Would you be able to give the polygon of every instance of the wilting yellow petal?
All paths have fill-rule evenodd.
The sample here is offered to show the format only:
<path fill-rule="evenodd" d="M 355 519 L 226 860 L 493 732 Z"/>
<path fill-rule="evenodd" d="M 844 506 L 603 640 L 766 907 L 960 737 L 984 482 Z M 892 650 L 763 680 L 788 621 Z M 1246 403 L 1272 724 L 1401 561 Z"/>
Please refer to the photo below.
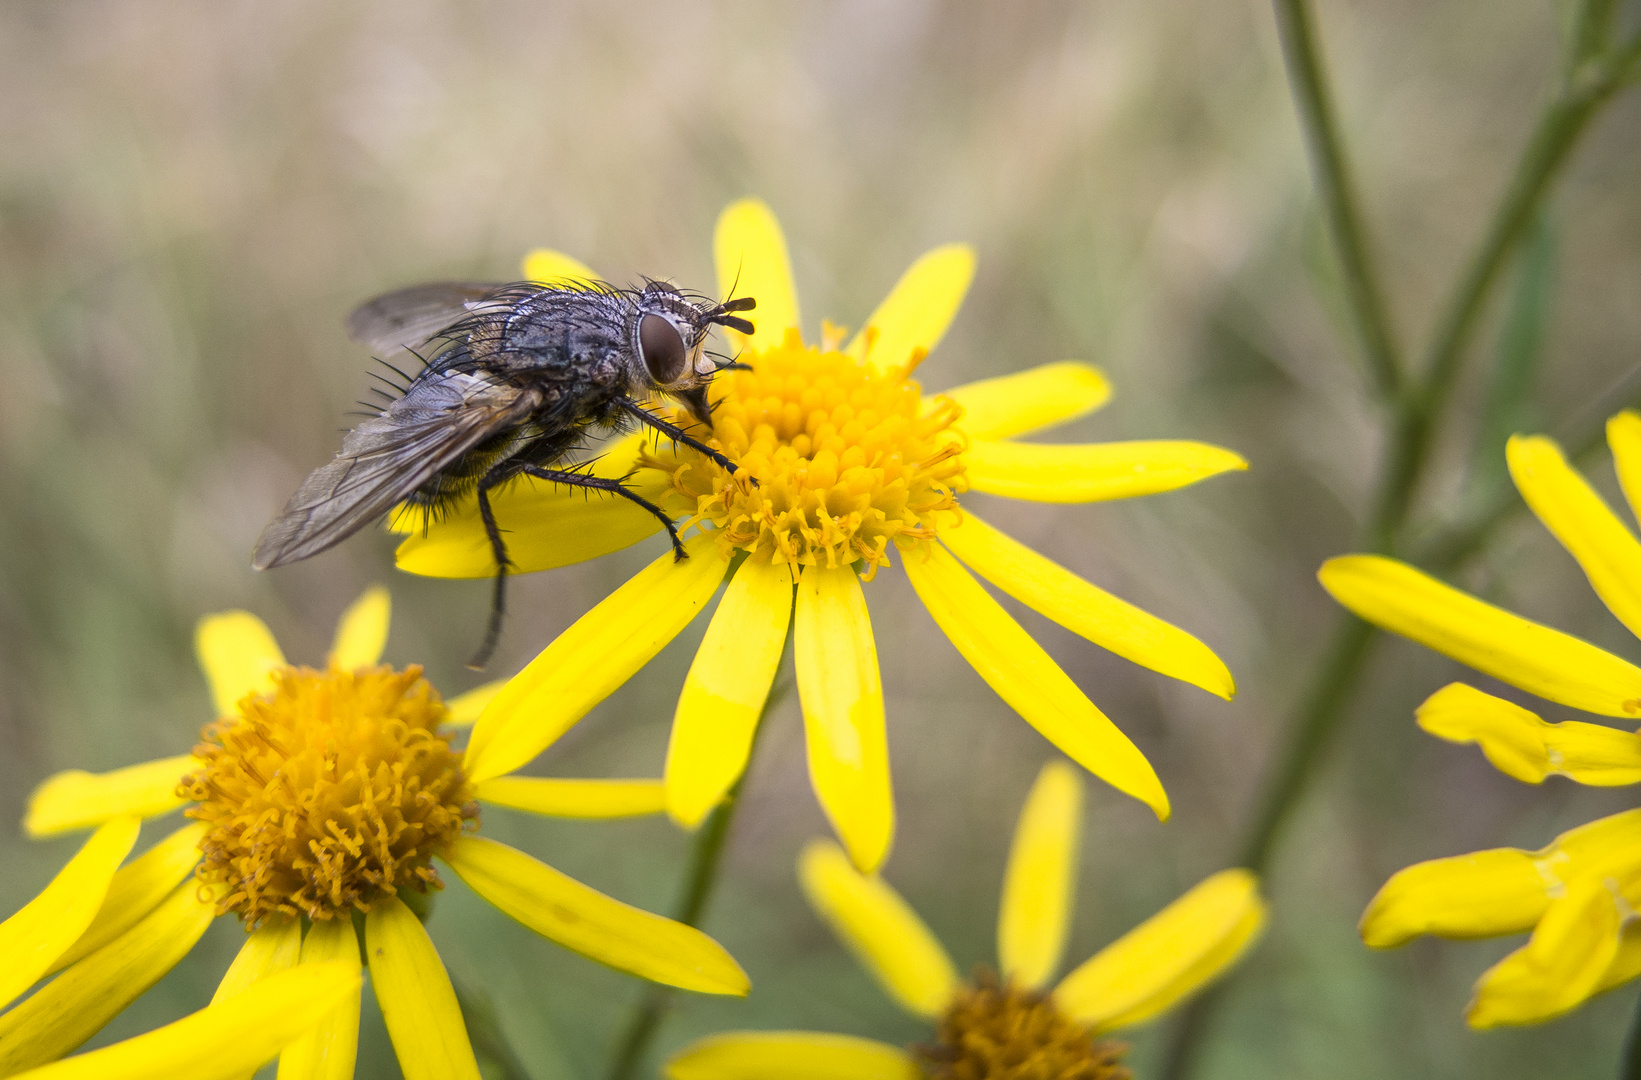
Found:
<path fill-rule="evenodd" d="M 452 869 L 482 897 L 524 925 L 563 946 L 612 967 L 658 982 L 704 993 L 746 995 L 750 985 L 743 970 L 719 944 L 697 929 L 614 900 L 516 849 L 480 837 L 463 836 L 445 857 Z"/>
<path fill-rule="evenodd" d="M 1624 410 L 1609 419 L 1606 426 L 1607 439 L 1614 458 L 1615 469 L 1633 517 L 1641 514 L 1641 470 L 1641 415 L 1631 410 Z"/>
<path fill-rule="evenodd" d="M 752 336 L 726 329 L 726 338 L 743 343 L 745 348 L 763 350 L 781 344 L 789 329 L 799 329 L 799 306 L 783 232 L 771 209 L 762 200 L 747 198 L 732 204 L 719 215 L 714 238 L 714 254 L 720 297 L 726 299 L 751 296 L 758 304 L 749 315 L 757 330 Z"/>
<path fill-rule="evenodd" d="M 1426 700 L 1416 713 L 1420 726 L 1431 734 L 1456 743 L 1476 743 L 1496 769 L 1523 782 L 1538 784 L 1548 775 L 1560 775 L 1591 786 L 1619 786 L 1641 782 L 1641 735 L 1607 726 L 1578 721 L 1550 723 L 1518 705 L 1460 683 L 1449 684 Z"/>
<path fill-rule="evenodd" d="M 1343 605 L 1367 621 L 1411 639 L 1514 686 L 1569 707 L 1610 716 L 1641 715 L 1641 668 L 1576 638 L 1492 606 L 1447 585 L 1402 562 L 1376 555 L 1350 555 L 1327 560 L 1317 574 L 1321 584 Z"/>
<path fill-rule="evenodd" d="M 1162 821 L 1171 813 L 1167 795 L 1145 756 L 1082 692 L 1052 659 L 952 556 L 938 545 L 927 545 L 926 554 L 911 552 L 904 560 L 907 575 L 936 622 L 972 667 L 1012 708 L 1067 755 L 1106 782 L 1149 805 Z"/>
<path fill-rule="evenodd" d="M 709 533 L 692 536 L 685 544 L 689 557 L 677 562 L 669 550 L 576 621 L 507 684 L 496 696 L 475 725 L 466 753 L 465 768 L 471 780 L 480 781 L 507 774 L 530 761 L 651 659 L 683 629 L 707 603 L 723 577 L 725 564 L 716 551 L 714 537 Z"/>
<path fill-rule="evenodd" d="M 523 261 L 522 267 L 523 279 L 533 283 L 565 287 L 597 281 L 599 276 L 584 263 L 565 253 L 553 249 L 539 248 L 529 252 Z"/>
<path fill-rule="evenodd" d="M 1618 948 L 1613 960 L 1598 982 L 1595 993 L 1600 993 L 1627 982 L 1641 974 L 1641 921 L 1632 917 L 1625 920 L 1620 933 Z"/>
<path fill-rule="evenodd" d="M 1227 970 L 1253 942 L 1264 925 L 1266 910 L 1255 875 L 1244 869 L 1230 869 L 1213 875 L 1073 971 L 1054 991 L 1054 997 L 1067 1016 L 1101 1031 L 1134 1025 L 1157 1015 Z"/>
<path fill-rule="evenodd" d="M 819 802 L 857 867 L 867 872 L 877 869 L 887 856 L 893 838 L 894 818 L 884 707 L 877 655 L 869 615 L 857 575 L 849 566 L 833 568 L 806 567 L 797 587 L 794 620 L 794 654 L 797 685 L 804 717 L 810 777 Z"/>
<path fill-rule="evenodd" d="M 1013 374 L 976 381 L 946 391 L 939 395 L 954 399 L 964 409 L 958 427 L 973 440 L 1000 440 L 1045 430 L 1092 412 L 1104 405 L 1112 393 L 1110 384 L 1101 369 L 1075 360 L 1042 365 Z M 925 398 L 925 412 L 932 405 L 936 397 Z"/>
<path fill-rule="evenodd" d="M 1212 650 L 1190 634 L 1110 594 L 1004 534 L 965 509 L 961 525 L 941 530 L 940 537 L 949 549 L 983 577 L 1028 606 L 1100 646 L 1149 669 L 1184 681 L 1227 699 L 1235 695 L 1235 683 L 1228 669 Z"/>
<path fill-rule="evenodd" d="M 811 906 L 895 1001 L 917 1016 L 934 1018 L 949 1004 L 958 986 L 957 972 L 940 942 L 900 895 L 878 876 L 861 874 L 834 842 L 818 840 L 808 843 L 799 858 L 799 878 Z"/>
<path fill-rule="evenodd" d="M 45 974 L 55 960 L 73 944 L 91 924 L 108 891 L 117 869 L 134 844 L 141 824 L 137 818 L 123 815 L 101 826 L 40 893 L 0 925 L 0 1007 L 6 1005 Z"/>
<path fill-rule="evenodd" d="M 449 716 L 445 722 L 452 725 L 464 726 L 475 723 L 483 711 L 505 686 L 509 680 L 499 679 L 484 684 L 446 701 Z"/>
<path fill-rule="evenodd" d="M 399 899 L 392 897 L 374 904 L 365 917 L 365 942 L 371 982 L 405 1080 L 481 1080 L 450 978 L 430 938 L 415 914 Z"/>
<path fill-rule="evenodd" d="M 40 784 L 30 796 L 23 830 L 32 837 L 42 837 L 95 826 L 119 816 L 128 815 L 144 818 L 160 816 L 183 804 L 187 800 L 176 793 L 181 778 L 201 764 L 189 754 L 95 774 L 76 769 L 57 773 Z"/>
<path fill-rule="evenodd" d="M 257 616 L 245 611 L 230 611 L 202 618 L 196 628 L 195 643 L 197 657 L 210 687 L 216 717 L 232 715 L 238 701 L 247 694 L 270 692 L 273 688 L 271 673 L 285 663 L 283 653 L 269 629 Z"/>
<path fill-rule="evenodd" d="M 46 973 L 55 973 L 119 937 L 152 911 L 194 867 L 200 859 L 199 843 L 209 829 L 205 823 L 195 822 L 178 829 L 115 873 L 100 907 L 84 933 L 50 965 Z"/>
<path fill-rule="evenodd" d="M 486 803 L 543 815 L 570 818 L 599 819 L 630 817 L 659 813 L 666 808 L 662 781 L 653 779 L 569 779 L 504 776 L 483 781 L 476 786 L 475 797 Z"/>
<path fill-rule="evenodd" d="M 796 1080 L 919 1080 L 923 1075 L 914 1060 L 902 1048 L 868 1039 L 837 1034 L 797 1031 L 737 1031 L 717 1034 L 693 1042 L 668 1060 L 663 1071 L 668 1080 Z"/>
<path fill-rule="evenodd" d="M 278 1080 L 350 1080 L 354 1076 L 361 1004 L 360 961 L 358 941 L 351 919 L 338 918 L 314 923 L 302 943 L 300 961 L 303 969 L 319 966 L 338 966 L 354 975 L 352 988 L 320 1020 L 281 1052 L 278 1069 Z"/>
<path fill-rule="evenodd" d="M 1467 1022 L 1476 1029 L 1542 1022 L 1571 1010 L 1592 996 L 1616 957 L 1623 916 L 1607 883 L 1597 878 L 1584 878 L 1570 884 L 1565 895 L 1552 901 L 1527 944 L 1504 958 L 1478 980 L 1475 995 L 1467 1011 Z"/>
<path fill-rule="evenodd" d="M 139 923 L 105 947 L 86 957 L 0 1016 L 0 1077 L 61 1058 L 83 1043 L 140 996 L 183 958 L 208 928 L 216 907 L 212 900 L 201 901 L 197 882 L 185 882 Z"/>
<path fill-rule="evenodd" d="M 875 369 L 886 372 L 911 370 L 937 345 L 959 310 L 973 277 L 976 263 L 973 249 L 964 244 L 946 244 L 923 254 L 909 267 L 845 349 L 846 354 L 867 360 Z"/>
<path fill-rule="evenodd" d="M 391 611 L 391 597 L 386 587 L 374 586 L 365 591 L 344 613 L 339 623 L 329 656 L 330 665 L 345 671 L 376 665 L 380 660 L 389 631 Z"/>
<path fill-rule="evenodd" d="M 666 757 L 665 776 L 667 807 L 674 820 L 686 828 L 696 828 L 745 770 L 756 728 L 780 661 L 793 606 L 793 578 L 787 565 L 748 561 L 734 572 L 692 663 L 677 706 Z"/>
<path fill-rule="evenodd" d="M 213 1003 L 223 1001 L 245 991 L 261 979 L 296 966 L 301 954 L 302 940 L 301 920 L 296 918 L 271 919 L 248 933 L 238 953 L 216 988 L 212 999 Z"/>
<path fill-rule="evenodd" d="M 308 1029 L 344 996 L 358 993 L 358 971 L 336 963 L 306 966 L 269 977 L 244 993 L 139 1036 L 22 1074 L 30 1080 L 221 1080 L 250 1074 Z"/>
<path fill-rule="evenodd" d="M 1623 525 L 1593 488 L 1567 463 L 1558 446 L 1545 436 L 1525 437 L 1513 435 L 1507 446 L 1507 462 L 1516 486 L 1535 515 L 1579 563 L 1595 591 L 1611 612 L 1634 633 L 1641 634 L 1641 542 Z"/>
<path fill-rule="evenodd" d="M 661 530 L 660 521 L 649 511 L 618 495 L 555 484 L 523 476 L 492 491 L 489 496 L 497 522 L 502 530 L 513 573 L 535 572 L 589 560 L 629 546 Z M 396 551 L 397 568 L 410 573 L 438 578 L 486 578 L 494 576 L 497 566 L 474 496 L 462 499 L 438 520 L 426 521 L 417 513 L 395 514 L 393 526 L 396 532 L 409 533 Z M 631 475 L 626 486 L 653 504 L 661 497 L 668 479 L 660 470 L 634 470 L 646 436 L 637 432 L 612 443 L 600 457 L 580 469 L 590 475 L 616 479 Z"/>
<path fill-rule="evenodd" d="M 1234 452 L 1207 444 L 1185 441 L 1151 440 L 1068 445 L 975 440 L 963 456 L 970 488 L 980 492 L 1049 503 L 1075 503 L 1120 499 L 1174 490 L 1227 471 L 1247 469 L 1247 462 Z"/>
<path fill-rule="evenodd" d="M 1017 822 L 1002 892 L 997 930 L 1000 970 L 1005 980 L 1034 991 L 1046 985 L 1060 963 L 1072 909 L 1077 867 L 1082 805 L 1082 781 L 1072 768 L 1060 761 L 1052 761 L 1043 767 Z"/>

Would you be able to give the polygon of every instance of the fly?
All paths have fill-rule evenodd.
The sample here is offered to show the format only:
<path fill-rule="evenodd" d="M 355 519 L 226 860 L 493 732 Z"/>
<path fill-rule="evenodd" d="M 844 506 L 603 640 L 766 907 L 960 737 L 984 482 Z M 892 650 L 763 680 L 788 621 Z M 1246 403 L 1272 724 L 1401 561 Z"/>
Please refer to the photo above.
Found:
<path fill-rule="evenodd" d="M 664 511 L 615 479 L 593 476 L 567 460 L 594 429 L 608 433 L 641 424 L 706 455 L 732 473 L 736 465 L 647 408 L 640 400 L 659 393 L 679 401 L 703 426 L 712 427 L 707 388 L 715 372 L 733 365 L 704 348 L 714 324 L 751 334 L 754 325 L 736 314 L 756 307 L 750 296 L 719 304 L 658 281 L 627 290 L 595 281 L 570 288 L 529 284 L 433 283 L 390 292 L 362 305 L 347 318 L 348 335 L 389 361 L 400 352 L 427 357 L 396 398 L 346 434 L 336 458 L 312 472 L 258 539 L 252 562 L 258 571 L 298 561 L 330 548 L 404 502 L 434 516 L 473 491 L 497 567 L 486 634 L 469 666 L 482 669 L 497 645 L 505 611 L 505 582 L 511 563 L 488 496 L 492 490 L 522 475 L 628 499 L 656 516 L 670 535 L 676 559 L 686 558 L 676 527 Z"/>

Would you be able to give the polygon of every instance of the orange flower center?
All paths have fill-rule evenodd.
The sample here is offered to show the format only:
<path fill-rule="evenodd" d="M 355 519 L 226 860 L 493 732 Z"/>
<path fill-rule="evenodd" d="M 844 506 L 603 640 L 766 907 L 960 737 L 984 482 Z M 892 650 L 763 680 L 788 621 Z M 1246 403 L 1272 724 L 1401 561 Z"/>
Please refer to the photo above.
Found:
<path fill-rule="evenodd" d="M 752 369 L 728 371 L 714 380 L 713 431 L 692 430 L 758 482 L 734 475 L 687 447 L 663 445 L 646 454 L 644 465 L 665 470 L 672 477 L 668 503 L 691 518 L 686 524 L 711 523 L 726 559 L 741 551 L 755 559 L 830 567 L 863 562 L 867 578 L 888 561 L 888 545 L 911 546 L 935 537 L 939 512 L 955 510 L 957 493 L 965 490 L 962 435 L 952 427 L 962 411 L 954 401 L 940 397 L 925 411 L 918 384 L 902 371 L 883 373 L 831 346 L 805 346 L 794 329 L 779 346 L 740 356 Z M 684 425 L 688 414 L 674 409 L 673 420 Z"/>
<path fill-rule="evenodd" d="M 1132 1073 L 1120 1062 L 1128 1047 L 1117 1041 L 1092 1038 L 1084 1027 L 1063 1016 L 1048 997 L 1001 984 L 993 973 L 982 968 L 970 985 L 964 986 L 938 1022 L 936 1043 L 912 1048 L 923 1073 L 932 1080 L 1128 1080 Z"/>
<path fill-rule="evenodd" d="M 235 912 L 252 928 L 274 913 L 320 920 L 369 909 L 373 902 L 408 886 L 421 891 L 441 886 L 430 861 L 478 817 L 470 786 L 459 767 L 459 756 L 436 729 L 449 713 L 417 665 L 398 671 L 382 666 L 349 671 L 286 667 L 275 673 L 272 693 L 248 695 L 237 704 L 238 713 L 206 726 L 194 753 L 204 766 L 182 779 L 178 793 L 194 801 L 187 815 L 210 824 L 196 877 L 220 890 L 219 913 Z"/>

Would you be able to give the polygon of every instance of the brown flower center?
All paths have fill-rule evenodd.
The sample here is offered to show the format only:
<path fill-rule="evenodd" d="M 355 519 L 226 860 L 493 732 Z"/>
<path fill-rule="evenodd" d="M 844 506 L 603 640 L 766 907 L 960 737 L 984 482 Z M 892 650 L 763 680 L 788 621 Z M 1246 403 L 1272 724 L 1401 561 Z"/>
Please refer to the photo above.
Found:
<path fill-rule="evenodd" d="M 196 876 L 204 883 L 221 886 L 218 913 L 236 912 L 252 928 L 274 912 L 318 920 L 347 915 L 407 886 L 422 891 L 441 886 L 429 859 L 449 845 L 478 815 L 471 788 L 459 767 L 459 756 L 436 729 L 449 713 L 417 665 L 400 672 L 383 666 L 349 671 L 286 667 L 275 673 L 272 693 L 248 695 L 238 703 L 238 713 L 206 726 L 194 753 L 204 767 L 182 779 L 178 793 L 194 801 L 186 814 L 209 824 Z"/>
<path fill-rule="evenodd" d="M 937 1043 L 912 1048 L 924 1075 L 934 1080 L 1128 1080 L 1132 1073 L 1120 1062 L 1129 1047 L 1117 1041 L 1093 1038 L 1085 1028 L 1063 1016 L 1047 996 L 1001 984 L 993 972 L 981 968 L 970 985 L 963 987 L 937 1024 Z"/>

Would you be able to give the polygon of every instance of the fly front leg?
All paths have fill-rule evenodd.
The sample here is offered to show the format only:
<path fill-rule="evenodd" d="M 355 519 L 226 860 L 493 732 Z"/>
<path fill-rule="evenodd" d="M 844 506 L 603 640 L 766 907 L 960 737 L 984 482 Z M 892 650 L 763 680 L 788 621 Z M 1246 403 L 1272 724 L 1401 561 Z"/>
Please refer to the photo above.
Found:
<path fill-rule="evenodd" d="M 733 474 L 740 473 L 740 467 L 725 456 L 691 436 L 675 425 L 654 414 L 632 399 L 623 397 L 617 399 L 617 406 L 643 424 L 659 431 L 673 441 L 688 446 L 709 457 L 712 461 Z M 748 474 L 748 478 L 755 485 L 759 482 Z"/>
<path fill-rule="evenodd" d="M 580 472 L 549 469 L 531 465 L 524 465 L 519 468 L 524 474 L 554 483 L 583 489 L 609 492 L 628 499 L 654 515 L 667 531 L 672 543 L 676 560 L 681 561 L 687 556 L 676 527 L 673 522 L 661 508 L 625 486 L 620 480 L 590 475 Z"/>

